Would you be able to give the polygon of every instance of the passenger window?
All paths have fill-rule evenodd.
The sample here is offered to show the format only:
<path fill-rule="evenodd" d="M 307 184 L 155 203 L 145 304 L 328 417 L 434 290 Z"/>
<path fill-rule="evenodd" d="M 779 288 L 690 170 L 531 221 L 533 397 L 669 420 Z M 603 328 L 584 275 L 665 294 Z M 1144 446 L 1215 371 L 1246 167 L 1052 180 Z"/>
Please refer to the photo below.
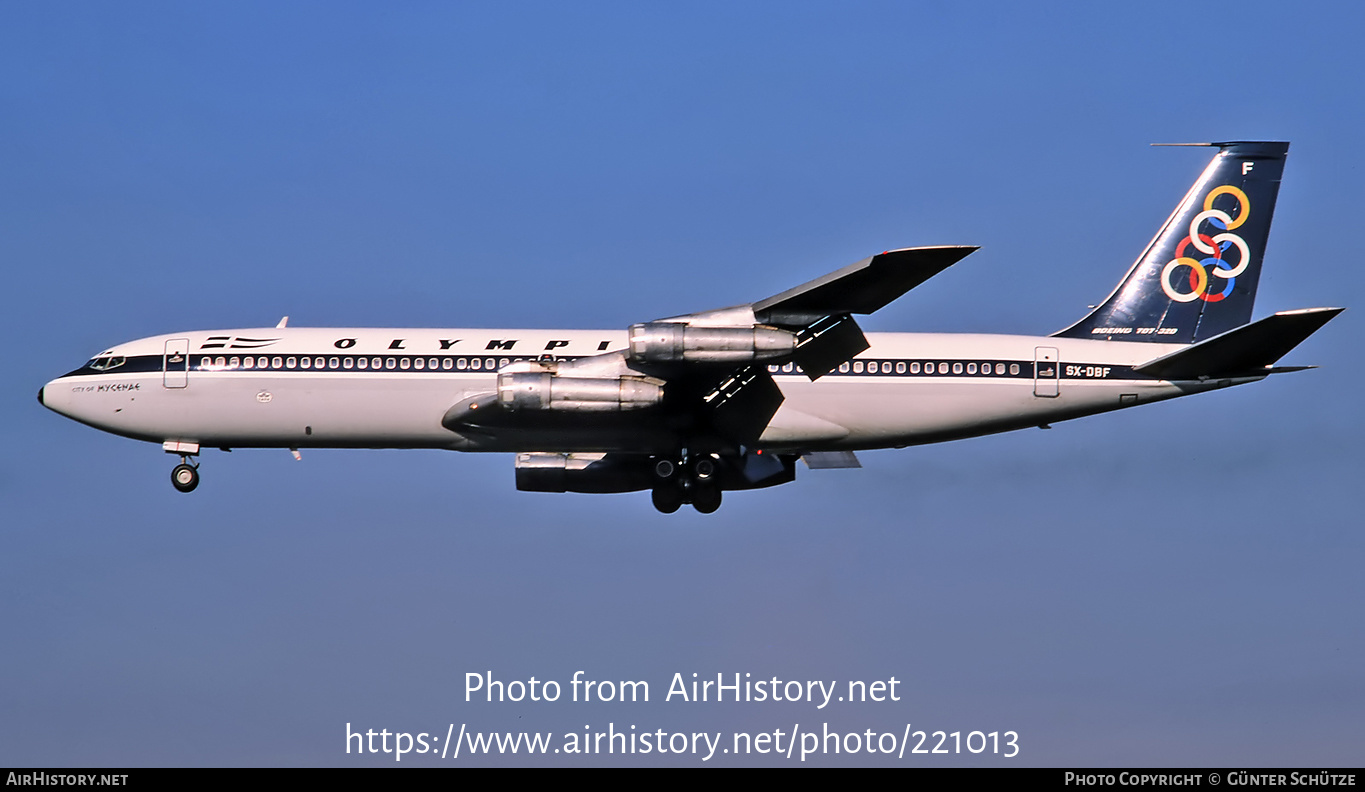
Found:
<path fill-rule="evenodd" d="M 436 358 L 431 358 L 428 362 L 428 367 L 433 370 L 437 368 L 438 362 Z"/>
<path fill-rule="evenodd" d="M 353 358 L 347 356 L 342 362 L 343 368 L 348 369 L 352 369 L 354 364 Z"/>
<path fill-rule="evenodd" d="M 459 358 L 457 361 L 457 369 L 462 371 L 466 369 L 468 365 L 467 359 L 463 358 Z"/>
<path fill-rule="evenodd" d="M 1015 363 L 1011 363 L 1009 367 L 1009 372 L 1011 375 L 1015 375 L 1019 374 L 1020 369 L 1019 364 Z"/>
<path fill-rule="evenodd" d="M 229 360 L 228 367 L 234 369 L 239 368 L 241 364 L 240 357 L 234 356 Z"/>
<path fill-rule="evenodd" d="M 452 360 L 448 357 L 442 359 L 442 370 L 448 370 L 452 369 Z"/>
<path fill-rule="evenodd" d="M 470 365 L 473 370 L 482 370 L 482 360 L 477 358 L 473 358 Z"/>
<path fill-rule="evenodd" d="M 977 374 L 977 364 L 974 362 L 968 364 L 967 369 L 968 374 Z"/>
<path fill-rule="evenodd" d="M 387 358 L 385 361 L 385 369 L 391 370 L 396 367 L 397 363 L 395 358 Z"/>
<path fill-rule="evenodd" d="M 210 357 L 202 357 L 200 365 L 201 369 L 207 370 L 212 366 L 212 362 Z M 90 368 L 95 368 L 93 361 Z"/>
<path fill-rule="evenodd" d="M 314 363 L 316 368 L 322 369 L 325 365 L 325 360 L 321 357 L 317 357 Z"/>
<path fill-rule="evenodd" d="M 249 369 L 254 368 L 255 361 L 254 357 L 250 356 L 243 358 L 242 364 L 243 368 Z"/>
<path fill-rule="evenodd" d="M 847 362 L 845 362 L 840 365 L 838 369 L 840 373 L 848 373 L 850 370 L 850 364 Z"/>
<path fill-rule="evenodd" d="M 963 374 L 963 364 L 960 362 L 955 362 L 953 365 L 952 370 L 954 374 Z"/>
<path fill-rule="evenodd" d="M 310 368 L 312 364 L 311 358 L 307 357 L 302 357 L 300 361 L 300 367 L 304 369 Z"/>
<path fill-rule="evenodd" d="M 781 367 L 781 371 L 784 373 L 791 373 L 794 369 L 794 363 L 788 362 Z"/>
<path fill-rule="evenodd" d="M 896 362 L 896 374 L 904 374 L 906 371 L 906 364 L 903 362 Z"/>
<path fill-rule="evenodd" d="M 921 364 L 918 362 L 912 362 L 910 366 L 910 370 L 912 374 L 919 374 L 921 371 Z"/>
<path fill-rule="evenodd" d="M 883 374 L 890 374 L 892 370 L 892 365 L 889 361 L 881 363 L 881 369 Z"/>
<path fill-rule="evenodd" d="M 399 359 L 399 368 L 402 370 L 407 370 L 411 367 L 411 363 L 409 358 L 406 357 Z"/>
<path fill-rule="evenodd" d="M 226 359 L 222 356 L 217 356 L 214 363 L 215 368 L 220 370 L 226 368 Z"/>
<path fill-rule="evenodd" d="M 421 358 L 416 358 L 414 361 L 414 367 L 419 370 L 425 369 L 425 360 Z"/>
<path fill-rule="evenodd" d="M 1005 365 L 1002 363 L 996 363 L 995 366 L 995 373 L 998 375 L 1003 375 L 1005 372 Z"/>
<path fill-rule="evenodd" d="M 358 369 L 365 370 L 368 366 L 368 359 L 362 357 L 357 359 L 357 365 Z"/>
<path fill-rule="evenodd" d="M 286 359 L 285 364 L 286 368 L 291 369 L 295 368 L 297 364 L 296 358 L 291 356 Z"/>
<path fill-rule="evenodd" d="M 864 367 L 864 363 L 861 361 L 855 361 L 853 367 L 854 373 L 863 373 Z"/>
<path fill-rule="evenodd" d="M 495 360 L 492 358 L 488 358 L 484 360 L 485 368 L 490 371 L 496 368 L 495 364 Z"/>
<path fill-rule="evenodd" d="M 281 357 L 276 356 L 272 358 L 271 364 L 272 368 L 277 369 L 281 368 L 283 366 L 283 362 Z"/>
<path fill-rule="evenodd" d="M 499 362 L 499 368 L 507 366 L 510 362 L 508 358 L 501 358 Z"/>
<path fill-rule="evenodd" d="M 938 365 L 938 374 L 947 374 L 949 369 L 949 364 L 945 362 L 940 362 Z"/>
<path fill-rule="evenodd" d="M 328 369 L 335 369 L 339 367 L 340 363 L 339 358 L 335 357 L 331 357 L 328 361 Z"/>

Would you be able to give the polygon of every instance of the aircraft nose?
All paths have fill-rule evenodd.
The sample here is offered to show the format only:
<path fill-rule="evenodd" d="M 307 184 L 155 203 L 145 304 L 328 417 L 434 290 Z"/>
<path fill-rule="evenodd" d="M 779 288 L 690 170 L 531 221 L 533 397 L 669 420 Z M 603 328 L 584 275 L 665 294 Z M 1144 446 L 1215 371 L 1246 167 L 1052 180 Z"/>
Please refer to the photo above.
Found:
<path fill-rule="evenodd" d="M 62 397 L 62 389 L 55 380 L 45 383 L 39 390 L 37 396 L 39 403 L 48 409 L 63 415 L 67 415 L 66 406 Z"/>

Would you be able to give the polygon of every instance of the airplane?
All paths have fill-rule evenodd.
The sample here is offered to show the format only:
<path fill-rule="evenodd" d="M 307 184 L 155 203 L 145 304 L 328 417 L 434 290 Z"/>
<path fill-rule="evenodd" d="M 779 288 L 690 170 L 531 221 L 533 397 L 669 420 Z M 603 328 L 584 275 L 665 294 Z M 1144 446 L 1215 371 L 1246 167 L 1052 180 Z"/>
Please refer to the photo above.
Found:
<path fill-rule="evenodd" d="M 795 480 L 798 459 L 812 469 L 860 467 L 855 451 L 934 443 L 1033 427 L 1246 383 L 1312 366 L 1278 366 L 1278 360 L 1344 309 L 1316 308 L 1282 312 L 1251 322 L 1252 305 L 1289 143 L 1240 141 L 1199 144 L 1219 151 L 1111 294 L 1078 322 L 1050 336 L 863 332 L 853 316 L 873 313 L 975 251 L 971 246 L 914 247 L 883 252 L 786 291 L 752 303 L 640 323 L 623 330 L 296 328 L 284 317 L 276 327 L 172 333 L 113 346 L 39 389 L 39 403 L 65 416 L 113 434 L 155 443 L 181 460 L 171 473 L 175 489 L 190 493 L 199 483 L 197 455 L 205 448 L 317 448 L 430 448 L 515 454 L 515 488 L 535 492 L 617 493 L 649 490 L 656 509 L 669 514 L 690 503 L 701 514 L 717 511 L 725 491 L 771 487 Z"/>

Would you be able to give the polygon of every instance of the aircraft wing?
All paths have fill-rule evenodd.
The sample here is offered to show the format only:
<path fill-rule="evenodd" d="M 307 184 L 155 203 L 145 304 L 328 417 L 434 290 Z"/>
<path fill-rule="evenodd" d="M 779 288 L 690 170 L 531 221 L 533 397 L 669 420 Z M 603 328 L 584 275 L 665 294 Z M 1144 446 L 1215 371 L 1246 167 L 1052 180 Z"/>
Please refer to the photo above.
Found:
<path fill-rule="evenodd" d="M 883 252 L 801 285 L 752 304 L 755 317 L 759 323 L 790 327 L 806 327 L 827 316 L 873 313 L 978 249 L 974 246 L 938 246 L 909 248 Z"/>
<path fill-rule="evenodd" d="M 567 422 L 569 413 L 622 413 L 648 409 L 664 410 L 688 436 L 718 436 L 728 443 L 753 446 L 785 399 L 768 366 L 792 364 L 813 381 L 829 373 L 870 346 L 852 315 L 873 313 L 976 250 L 975 246 L 940 246 L 885 251 L 759 302 L 631 325 L 628 348 L 570 361 L 519 362 L 499 372 L 497 392 L 472 395 L 450 409 L 441 421 L 447 428 L 513 426 L 521 421 L 519 413 L 561 412 Z"/>
<path fill-rule="evenodd" d="M 636 337 L 648 340 L 649 329 L 686 324 L 684 332 L 671 331 L 679 341 L 678 363 L 671 361 L 657 371 L 677 390 L 698 392 L 706 420 L 720 435 L 747 445 L 756 442 L 785 398 L 767 369 L 770 364 L 791 362 L 812 381 L 824 376 L 870 346 L 852 315 L 873 313 L 978 249 L 974 246 L 938 246 L 909 248 L 883 252 L 796 287 L 746 306 L 673 318 L 656 323 L 632 326 L 632 355 L 642 359 L 648 356 L 646 344 L 636 345 Z M 735 333 L 734 341 L 751 345 L 749 357 L 707 356 L 707 345 L 719 351 L 726 333 Z M 686 333 L 695 335 L 697 348 L 689 351 Z M 776 351 L 784 336 L 788 346 L 780 353 Z"/>

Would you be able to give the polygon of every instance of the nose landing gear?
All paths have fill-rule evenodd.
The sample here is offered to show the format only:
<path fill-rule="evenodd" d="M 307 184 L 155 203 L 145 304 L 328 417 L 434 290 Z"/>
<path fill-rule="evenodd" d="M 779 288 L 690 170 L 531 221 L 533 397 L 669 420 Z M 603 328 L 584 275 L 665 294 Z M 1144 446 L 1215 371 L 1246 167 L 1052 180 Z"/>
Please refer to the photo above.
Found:
<path fill-rule="evenodd" d="M 656 509 L 665 514 L 674 513 L 685 503 L 691 503 L 699 513 L 708 514 L 715 512 L 721 506 L 722 492 L 716 480 L 718 462 L 712 455 L 699 455 L 680 461 L 660 456 L 654 466 L 655 484 L 652 490 L 652 502 Z"/>
<path fill-rule="evenodd" d="M 181 456 L 181 463 L 172 470 L 171 477 L 172 483 L 176 490 L 186 493 L 193 491 L 198 485 L 200 479 L 196 464 L 190 464 L 188 456 Z"/>

